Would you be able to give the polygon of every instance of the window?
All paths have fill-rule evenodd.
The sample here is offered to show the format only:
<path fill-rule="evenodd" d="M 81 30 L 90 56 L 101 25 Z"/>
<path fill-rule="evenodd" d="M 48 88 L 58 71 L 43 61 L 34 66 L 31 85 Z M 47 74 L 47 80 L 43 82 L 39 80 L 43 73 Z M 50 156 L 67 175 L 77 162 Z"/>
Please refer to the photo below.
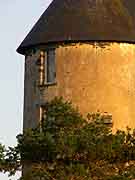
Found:
<path fill-rule="evenodd" d="M 45 119 L 45 111 L 46 113 L 45 108 L 46 107 L 42 106 L 40 108 L 40 121 L 42 124 Z"/>
<path fill-rule="evenodd" d="M 44 122 L 46 118 L 45 114 L 46 115 L 45 107 L 44 106 L 40 106 L 40 110 L 39 108 L 40 112 L 39 110 L 40 114 L 40 120 L 39 118 L 40 122 L 39 120 L 40 124 L 40 130 L 42 131 L 43 130 Z"/>
<path fill-rule="evenodd" d="M 51 49 L 47 51 L 47 59 L 45 61 L 45 84 L 50 84 L 55 83 L 56 79 L 56 71 L 55 56 L 55 49 Z"/>

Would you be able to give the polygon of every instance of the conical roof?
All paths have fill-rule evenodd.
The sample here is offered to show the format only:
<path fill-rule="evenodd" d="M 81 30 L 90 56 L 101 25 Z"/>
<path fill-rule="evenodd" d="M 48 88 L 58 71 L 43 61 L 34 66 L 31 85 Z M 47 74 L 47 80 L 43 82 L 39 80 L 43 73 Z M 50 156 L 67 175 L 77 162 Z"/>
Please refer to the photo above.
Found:
<path fill-rule="evenodd" d="M 135 0 L 53 0 L 53 1 L 37 22 L 30 32 L 26 37 L 17 50 L 19 53 L 24 54 L 26 50 L 32 47 L 46 44 L 51 43 L 65 42 L 86 41 L 114 41 L 135 42 Z"/>

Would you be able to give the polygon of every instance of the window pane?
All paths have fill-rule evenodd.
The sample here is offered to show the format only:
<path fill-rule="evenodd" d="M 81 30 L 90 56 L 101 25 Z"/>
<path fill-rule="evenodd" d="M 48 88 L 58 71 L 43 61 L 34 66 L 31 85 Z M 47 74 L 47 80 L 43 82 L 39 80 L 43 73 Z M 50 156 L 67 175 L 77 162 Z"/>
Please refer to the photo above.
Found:
<path fill-rule="evenodd" d="M 47 53 L 47 83 L 51 83 L 55 82 L 56 75 L 55 60 L 55 50 L 49 50 Z"/>

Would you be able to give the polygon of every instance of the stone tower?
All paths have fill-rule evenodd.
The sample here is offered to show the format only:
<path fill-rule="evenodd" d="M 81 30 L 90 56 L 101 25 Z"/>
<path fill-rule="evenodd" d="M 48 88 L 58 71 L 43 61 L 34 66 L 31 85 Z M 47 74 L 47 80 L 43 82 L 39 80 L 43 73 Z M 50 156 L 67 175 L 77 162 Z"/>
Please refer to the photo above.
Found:
<path fill-rule="evenodd" d="M 84 115 L 84 116 L 89 112 L 95 112 L 98 110 L 112 114 L 113 128 L 116 129 L 123 129 L 127 126 L 135 128 L 135 44 L 135 1 L 133 0 L 54 0 L 43 14 L 16 51 L 21 54 L 25 55 L 25 76 L 24 99 L 24 129 L 27 128 L 35 127 L 42 117 L 46 102 L 57 96 L 62 96 L 66 100 L 71 100 L 75 106 L 77 106 Z"/>

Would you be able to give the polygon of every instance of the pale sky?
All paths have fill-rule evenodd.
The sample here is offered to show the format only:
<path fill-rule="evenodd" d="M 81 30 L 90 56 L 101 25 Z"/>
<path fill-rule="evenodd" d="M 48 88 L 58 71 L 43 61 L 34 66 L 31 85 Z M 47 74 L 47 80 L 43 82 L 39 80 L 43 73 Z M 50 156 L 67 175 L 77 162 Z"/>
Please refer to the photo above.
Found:
<path fill-rule="evenodd" d="M 22 132 L 23 108 L 23 99 L 24 65 L 24 56 L 20 55 L 16 53 L 16 49 L 35 23 L 36 22 L 52 0 L 0 0 L 0 53 L 0 94 L 0 142 L 8 146 L 13 146 L 16 142 L 16 135 Z M 5 175 L 0 174 L 0 180 L 9 180 L 9 178 Z M 17 180 L 17 177 L 15 177 L 11 180 Z"/>

